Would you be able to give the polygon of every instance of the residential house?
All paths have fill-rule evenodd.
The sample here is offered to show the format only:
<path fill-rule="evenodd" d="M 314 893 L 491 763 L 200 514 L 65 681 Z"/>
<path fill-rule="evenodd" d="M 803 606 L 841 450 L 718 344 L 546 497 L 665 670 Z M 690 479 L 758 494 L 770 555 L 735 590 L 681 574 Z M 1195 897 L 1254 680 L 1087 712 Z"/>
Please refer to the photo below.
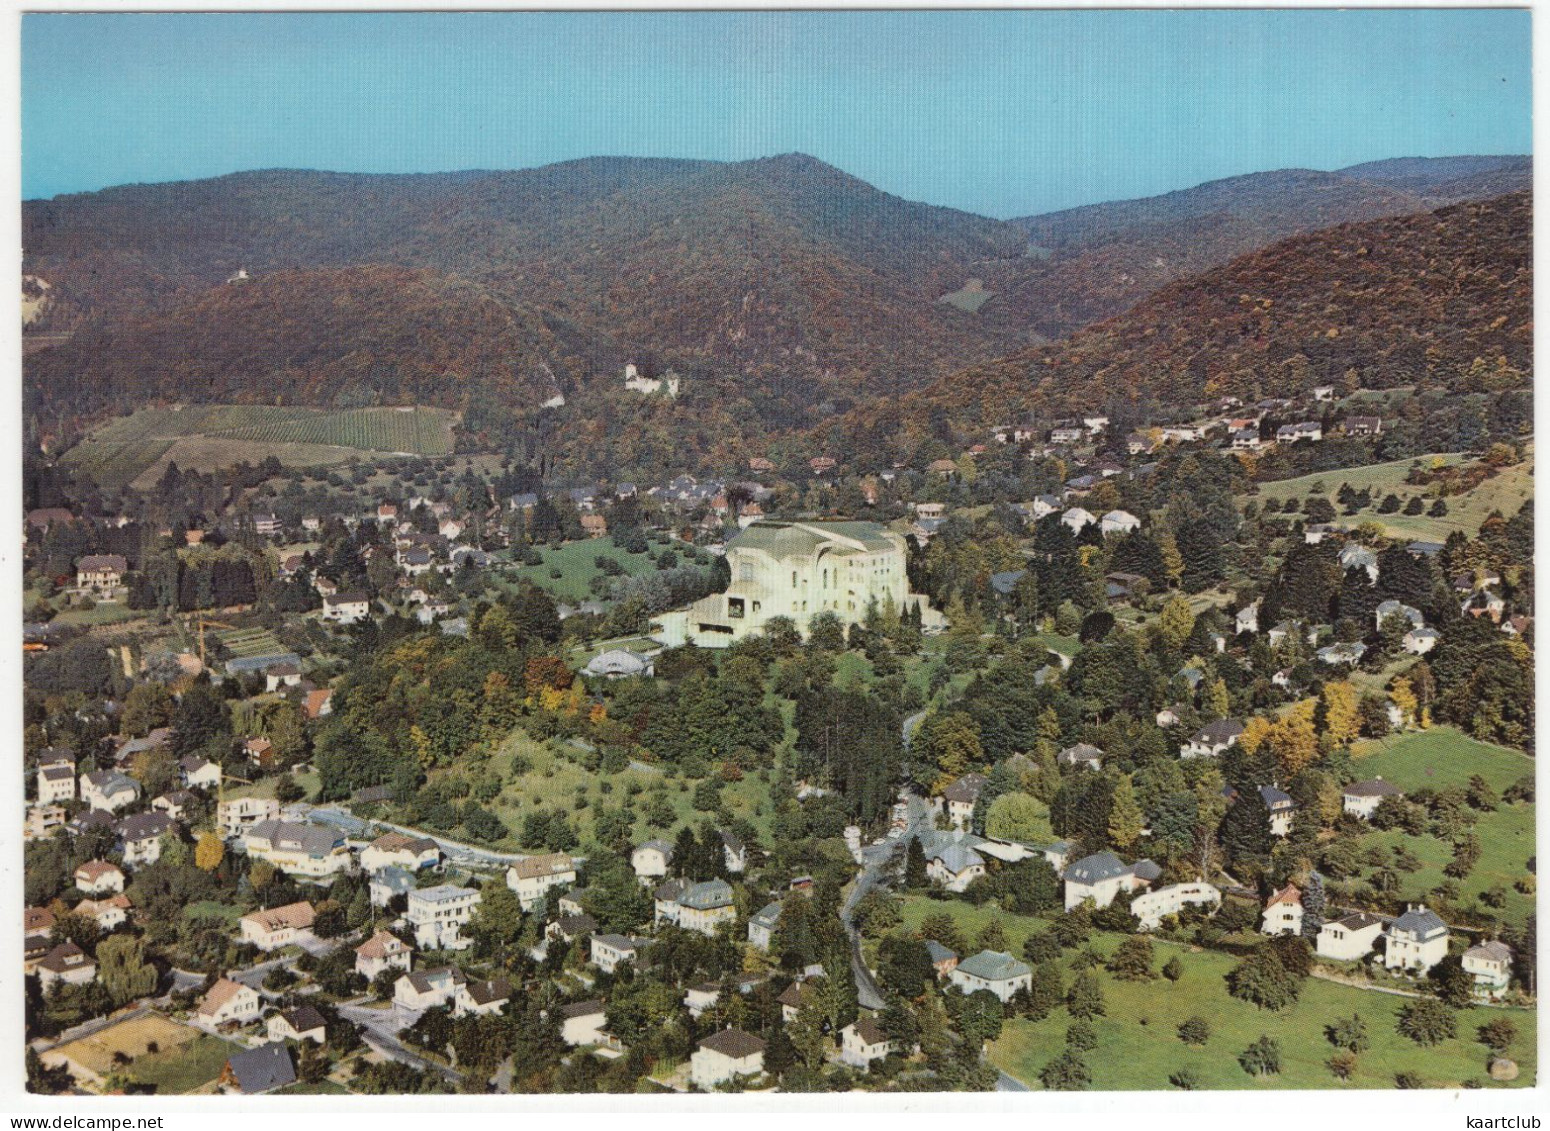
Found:
<path fill-rule="evenodd" d="M 675 847 L 665 840 L 653 839 L 635 848 L 632 853 L 631 860 L 635 873 L 642 883 L 649 884 L 654 880 L 665 877 L 670 866 Z"/>
<path fill-rule="evenodd" d="M 196 755 L 189 755 L 179 760 L 179 771 L 184 786 L 190 789 L 218 789 L 223 778 L 220 764 Z"/>
<path fill-rule="evenodd" d="M 323 597 L 321 620 L 346 626 L 356 624 L 368 618 L 370 613 L 370 599 L 367 594 L 357 591 L 351 591 Z"/>
<path fill-rule="evenodd" d="M 100 932 L 109 932 L 126 923 L 128 918 L 128 912 L 132 905 L 127 895 L 117 894 L 100 900 L 82 900 L 74 909 L 75 914 L 91 918 L 97 923 Z"/>
<path fill-rule="evenodd" d="M 93 594 L 102 599 L 111 599 L 115 591 L 120 587 L 124 575 L 128 570 L 127 558 L 117 554 L 94 554 L 82 557 L 77 563 L 77 588 Z"/>
<path fill-rule="evenodd" d="M 217 1082 L 222 1091 L 248 1095 L 264 1094 L 296 1083 L 295 1065 L 289 1050 L 282 1042 L 273 1042 L 233 1054 L 226 1063 Z"/>
<path fill-rule="evenodd" d="M 1066 425 L 1053 428 L 1050 432 L 1049 437 L 1050 442 L 1056 444 L 1074 444 L 1082 442 L 1086 437 L 1086 433 L 1082 428 L 1071 425 Z"/>
<path fill-rule="evenodd" d="M 38 766 L 36 786 L 37 802 L 44 805 L 75 800 L 76 794 L 76 768 L 73 760 L 60 758 Z"/>
<path fill-rule="evenodd" d="M 861 1017 L 841 1030 L 841 1047 L 840 1058 L 842 1063 L 866 1071 L 873 1061 L 885 1058 L 893 1049 L 893 1044 L 876 1020 L 870 1017 Z"/>
<path fill-rule="evenodd" d="M 468 982 L 458 988 L 454 997 L 453 1016 L 458 1017 L 474 1015 L 483 1016 L 499 1013 L 510 1001 L 514 989 L 508 979 L 498 979 Z"/>
<path fill-rule="evenodd" d="M 690 1081 L 701 1090 L 710 1090 L 738 1079 L 758 1077 L 764 1073 L 765 1042 L 757 1036 L 729 1027 L 703 1039 L 691 1057 Z"/>
<path fill-rule="evenodd" d="M 93 860 L 82 864 L 74 871 L 73 878 L 74 886 L 84 894 L 96 896 L 121 893 L 125 885 L 125 877 L 120 868 L 113 864 L 102 860 Z"/>
<path fill-rule="evenodd" d="M 585 937 L 596 931 L 598 924 L 593 916 L 585 912 L 575 913 L 563 913 L 546 927 L 545 936 L 550 939 L 563 939 L 569 943 Z"/>
<path fill-rule="evenodd" d="M 1268 814 L 1271 835 L 1280 838 L 1289 835 L 1294 817 L 1298 809 L 1296 801 L 1288 794 L 1274 786 L 1262 786 L 1259 790 L 1261 801 Z"/>
<path fill-rule="evenodd" d="M 691 1017 L 698 1018 L 715 1005 L 721 994 L 721 986 L 714 982 L 706 982 L 689 987 L 682 1001 L 690 1013 Z"/>
<path fill-rule="evenodd" d="M 609 649 L 592 658 L 582 670 L 582 674 L 592 678 L 602 678 L 610 681 L 634 677 L 652 677 L 654 673 L 654 659 L 626 649 Z"/>
<path fill-rule="evenodd" d="M 394 987 L 394 1004 L 406 1010 L 421 1011 L 437 1007 L 450 1007 L 456 997 L 458 990 L 467 983 L 466 976 L 459 970 L 449 966 L 426 970 L 407 972 L 396 981 Z"/>
<path fill-rule="evenodd" d="M 530 911 L 547 892 L 556 887 L 573 885 L 576 881 L 577 875 L 574 859 L 568 853 L 553 853 L 525 858 L 514 863 L 507 869 L 506 883 L 517 895 L 524 911 Z"/>
<path fill-rule="evenodd" d="M 414 876 L 403 869 L 390 866 L 369 874 L 368 889 L 370 902 L 376 907 L 387 908 L 395 897 L 403 897 L 407 899 L 408 893 L 416 888 Z"/>
<path fill-rule="evenodd" d="M 302 681 L 302 674 L 298 665 L 294 663 L 282 663 L 270 668 L 265 671 L 267 693 L 274 693 L 299 686 Z"/>
<path fill-rule="evenodd" d="M 1374 611 L 1374 630 L 1381 630 L 1385 621 L 1392 616 L 1398 615 L 1408 621 L 1411 629 L 1418 629 L 1425 626 L 1424 616 L 1418 609 L 1393 599 L 1389 599 L 1379 603 Z"/>
<path fill-rule="evenodd" d="M 1060 751 L 1057 756 L 1057 764 L 1074 767 L 1079 766 L 1093 771 L 1101 770 L 1104 751 L 1091 744 L 1083 742 Z"/>
<path fill-rule="evenodd" d="M 1313 388 L 1311 392 L 1312 397 L 1315 402 L 1332 402 L 1335 398 L 1335 387 L 1331 385 L 1321 385 Z"/>
<path fill-rule="evenodd" d="M 1200 729 L 1185 743 L 1180 752 L 1181 758 L 1218 757 L 1228 749 L 1236 745 L 1243 732 L 1243 723 L 1236 719 L 1225 719 L 1213 722 Z"/>
<path fill-rule="evenodd" d="M 982 990 L 988 990 L 1004 1003 L 1008 1001 L 1020 990 L 1031 987 L 1031 968 L 1010 954 L 989 950 L 982 951 L 958 962 L 949 975 L 950 981 L 967 995 Z"/>
<path fill-rule="evenodd" d="M 1382 428 L 1381 418 L 1377 416 L 1364 416 L 1348 416 L 1343 423 L 1344 432 L 1349 436 L 1381 436 Z"/>
<path fill-rule="evenodd" d="M 1083 508 L 1073 507 L 1063 513 L 1060 520 L 1073 534 L 1077 534 L 1087 526 L 1099 521 L 1096 517 Z"/>
<path fill-rule="evenodd" d="M 719 923 L 735 920 L 736 912 L 731 887 L 723 880 L 716 879 L 695 884 L 684 880 L 674 880 L 660 886 L 655 893 L 655 922 L 671 921 L 686 930 L 693 930 L 706 935 L 715 935 Z"/>
<path fill-rule="evenodd" d="M 1229 445 L 1232 450 L 1239 450 L 1258 451 L 1265 445 L 1256 426 L 1232 430 L 1229 435 Z"/>
<path fill-rule="evenodd" d="M 1322 440 L 1322 424 L 1317 421 L 1305 421 L 1280 426 L 1276 433 L 1276 440 L 1280 443 L 1316 442 Z"/>
<path fill-rule="evenodd" d="M 1315 951 L 1318 956 L 1340 961 L 1361 961 L 1372 951 L 1384 928 L 1384 920 L 1375 915 L 1364 912 L 1356 912 L 1324 923 L 1315 938 Z"/>
<path fill-rule="evenodd" d="M 1236 611 L 1234 625 L 1234 635 L 1240 635 L 1246 633 L 1259 633 L 1258 617 L 1261 603 L 1257 600 Z"/>
<path fill-rule="evenodd" d="M 121 820 L 116 827 L 118 842 L 125 863 L 134 866 L 154 864 L 161 858 L 164 837 L 176 835 L 178 824 L 162 812 L 142 812 Z"/>
<path fill-rule="evenodd" d="M 270 1042 L 297 1041 L 311 1041 L 320 1046 L 326 1042 L 326 1021 L 313 1005 L 304 1005 L 294 1009 L 274 1012 L 267 1018 L 266 1029 Z"/>
<path fill-rule="evenodd" d="M 1221 892 L 1211 884 L 1197 881 L 1170 885 L 1136 895 L 1130 906 L 1131 913 L 1138 919 L 1142 930 L 1149 931 L 1158 929 L 1164 918 L 1177 915 L 1186 907 L 1214 908 L 1221 903 Z"/>
<path fill-rule="evenodd" d="M 1129 533 L 1139 529 L 1141 525 L 1140 519 L 1131 513 L 1121 510 L 1111 510 L 1103 515 L 1100 521 L 1100 531 L 1105 535 Z"/>
<path fill-rule="evenodd" d="M 1262 914 L 1261 932 L 1268 935 L 1301 935 L 1304 914 L 1301 892 L 1295 884 L 1289 884 L 1269 898 Z"/>
<path fill-rule="evenodd" d="M 717 834 L 722 842 L 724 864 L 727 871 L 733 874 L 742 874 L 746 869 L 749 862 L 748 846 L 737 835 L 726 829 L 718 829 Z"/>
<path fill-rule="evenodd" d="M 942 796 L 946 809 L 946 814 L 953 828 L 962 830 L 968 826 L 975 806 L 988 781 L 984 774 L 969 773 L 961 776 L 945 789 Z"/>
<path fill-rule="evenodd" d="M 1391 922 L 1385 934 L 1384 967 L 1424 975 L 1447 955 L 1449 932 L 1447 925 L 1437 915 L 1422 904 L 1408 906 L 1406 912 Z"/>
<path fill-rule="evenodd" d="M 1499 998 L 1505 993 L 1509 985 L 1513 956 L 1511 949 L 1501 941 L 1491 940 L 1475 945 L 1466 950 L 1462 958 L 1463 970 L 1474 977 L 1475 993 L 1489 999 Z"/>
<path fill-rule="evenodd" d="M 101 770 L 81 775 L 80 781 L 80 797 L 92 808 L 112 812 L 125 808 L 139 801 L 142 795 L 140 784 L 134 779 L 115 770 Z"/>
<path fill-rule="evenodd" d="M 258 1019 L 263 1000 L 258 992 L 241 983 L 222 976 L 207 992 L 196 1007 L 196 1018 L 208 1026 L 219 1026 L 233 1023 L 241 1026 Z"/>
<path fill-rule="evenodd" d="M 1385 797 L 1403 797 L 1403 792 L 1391 783 L 1384 781 L 1380 776 L 1372 780 L 1350 783 L 1342 789 L 1343 812 L 1369 820 Z"/>
<path fill-rule="evenodd" d="M 356 948 L 355 970 L 369 981 L 373 981 L 384 972 L 390 970 L 401 970 L 406 972 L 411 968 L 413 950 L 410 946 L 386 930 L 379 929 L 371 938 Z"/>
<path fill-rule="evenodd" d="M 460 936 L 461 928 L 468 923 L 480 901 L 480 893 L 475 889 L 448 884 L 409 891 L 407 898 L 406 921 L 414 928 L 416 945 L 427 950 L 443 949 L 460 950 L 472 945 L 472 940 Z"/>
<path fill-rule="evenodd" d="M 55 946 L 34 964 L 34 971 L 45 995 L 57 984 L 82 985 L 95 981 L 97 974 L 97 964 L 74 942 L 68 940 Z"/>
<path fill-rule="evenodd" d="M 1114 852 L 1104 851 L 1083 858 L 1066 867 L 1062 875 L 1064 882 L 1064 907 L 1068 911 L 1091 899 L 1096 908 L 1107 907 L 1120 892 L 1133 893 L 1148 887 L 1161 875 L 1161 869 L 1151 860 L 1143 859 L 1126 866 Z"/>
<path fill-rule="evenodd" d="M 1370 582 L 1376 583 L 1379 572 L 1379 566 L 1376 554 L 1370 549 L 1355 542 L 1347 542 L 1337 554 L 1337 561 L 1342 569 L 1348 572 L 1354 569 L 1360 569 L 1367 572 Z"/>
<path fill-rule="evenodd" d="M 442 855 L 440 847 L 436 841 L 428 837 L 414 837 L 394 831 L 379 837 L 360 852 L 359 860 L 362 869 L 371 874 L 388 867 L 396 867 L 412 872 L 427 868 L 433 868 L 440 864 Z"/>
<path fill-rule="evenodd" d="M 273 950 L 311 938 L 315 914 L 312 904 L 304 901 L 300 901 L 270 909 L 263 909 L 242 916 L 240 921 L 241 940 L 265 951 Z"/>
<path fill-rule="evenodd" d="M 308 692 L 303 702 L 304 710 L 306 717 L 311 720 L 327 717 L 332 714 L 332 700 L 333 690 L 329 687 Z"/>
<path fill-rule="evenodd" d="M 196 801 L 195 795 L 188 790 L 176 789 L 158 796 L 151 803 L 151 810 L 164 815 L 171 821 L 181 822 L 187 819 L 190 806 Z"/>
<path fill-rule="evenodd" d="M 959 956 L 954 951 L 933 939 L 927 939 L 925 944 L 938 980 L 949 976 L 959 963 Z"/>
<path fill-rule="evenodd" d="M 783 905 L 778 902 L 771 902 L 762 908 L 750 918 L 748 926 L 748 941 L 761 951 L 768 951 Z"/>
<path fill-rule="evenodd" d="M 951 892 L 962 893 L 975 880 L 987 874 L 984 858 L 965 844 L 951 842 L 936 846 L 929 852 L 926 871 L 931 880 Z"/>
<path fill-rule="evenodd" d="M 604 1001 L 597 999 L 591 999 L 586 1001 L 567 1003 L 559 1008 L 562 1040 L 569 1046 L 578 1047 L 604 1044 L 606 1039 L 604 1028 L 606 1022 Z"/>
<path fill-rule="evenodd" d="M 1321 663 L 1330 667 L 1353 666 L 1359 663 L 1367 651 L 1366 644 L 1359 642 L 1338 642 L 1316 650 L 1315 657 Z"/>
<path fill-rule="evenodd" d="M 594 934 L 590 941 L 590 961 L 605 973 L 613 973 L 621 963 L 636 962 L 649 939 L 614 934 Z"/>
<path fill-rule="evenodd" d="M 277 799 L 250 796 L 218 801 L 217 807 L 217 823 L 223 837 L 229 839 L 242 835 L 245 831 L 267 823 L 278 821 L 281 807 Z"/>
<path fill-rule="evenodd" d="M 342 832 L 322 826 L 264 819 L 248 827 L 243 834 L 243 846 L 249 856 L 264 860 L 289 875 L 315 879 L 328 877 L 353 869 L 353 859 Z"/>
<path fill-rule="evenodd" d="M 1415 655 L 1425 655 L 1435 648 L 1441 638 L 1441 634 L 1435 629 L 1428 627 L 1410 629 L 1403 638 L 1402 645 L 1407 653 Z"/>

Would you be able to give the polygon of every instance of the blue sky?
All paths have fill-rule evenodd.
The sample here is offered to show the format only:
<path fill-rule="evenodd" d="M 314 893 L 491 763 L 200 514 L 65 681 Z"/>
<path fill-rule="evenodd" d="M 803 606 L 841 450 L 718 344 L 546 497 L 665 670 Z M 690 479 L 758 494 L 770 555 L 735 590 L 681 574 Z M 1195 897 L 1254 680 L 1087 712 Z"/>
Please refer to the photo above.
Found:
<path fill-rule="evenodd" d="M 1333 168 L 1382 157 L 1531 151 L 1530 13 L 1457 9 L 1424 11 L 1189 11 L 454 14 L 24 15 L 22 39 L 23 194 L 30 198 L 133 182 L 188 179 L 269 166 L 391 173 L 524 167 L 597 154 L 739 159 L 803 150 L 900 196 L 1005 217 L 1168 191 L 1224 176 L 1283 167 Z"/>

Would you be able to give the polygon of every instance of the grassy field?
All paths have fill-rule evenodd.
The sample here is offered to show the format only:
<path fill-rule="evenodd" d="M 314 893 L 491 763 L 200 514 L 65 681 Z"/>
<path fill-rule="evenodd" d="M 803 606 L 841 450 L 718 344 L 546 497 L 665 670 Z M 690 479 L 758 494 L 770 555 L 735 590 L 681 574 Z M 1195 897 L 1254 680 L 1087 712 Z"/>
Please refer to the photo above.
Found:
<path fill-rule="evenodd" d="M 967 313 L 976 313 L 990 298 L 994 297 L 994 293 L 983 289 L 966 287 L 943 296 L 939 301 L 953 306 Z"/>
<path fill-rule="evenodd" d="M 512 828 L 511 847 L 533 849 L 543 846 L 521 844 L 520 835 L 525 817 L 536 810 L 563 811 L 584 842 L 590 838 L 594 816 L 600 804 L 613 809 L 629 799 L 631 787 L 640 787 L 632 806 L 643 817 L 636 822 L 636 841 L 656 836 L 671 837 L 682 824 L 699 825 L 708 815 L 692 807 L 693 785 L 681 790 L 679 780 L 656 768 L 632 768 L 606 775 L 588 770 L 579 762 L 585 752 L 571 749 L 562 754 L 519 731 L 513 734 L 494 757 L 493 766 L 504 773 L 505 787 L 490 807 Z M 721 796 L 734 816 L 746 818 L 767 837 L 772 816 L 766 785 L 753 773 L 741 781 L 724 785 Z M 646 826 L 643 815 L 650 798 L 660 789 L 674 809 L 676 824 L 667 832 Z M 518 755 L 530 765 L 525 772 L 515 775 L 505 772 Z M 586 799 L 585 807 L 577 808 L 577 797 Z"/>
<path fill-rule="evenodd" d="M 544 559 L 541 565 L 525 566 L 512 571 L 509 576 L 528 580 L 562 601 L 574 603 L 592 598 L 591 580 L 603 572 L 594 563 L 598 556 L 614 558 L 629 576 L 637 576 L 651 572 L 656 568 L 654 558 L 666 549 L 653 543 L 649 554 L 630 554 L 616 546 L 610 539 L 600 538 L 568 543 L 558 548 L 538 547 Z M 550 575 L 555 568 L 562 571 L 559 578 Z"/>
<path fill-rule="evenodd" d="M 242 908 L 210 900 L 205 900 L 187 904 L 183 909 L 184 916 L 190 920 L 216 918 L 221 919 L 234 928 L 243 913 Z M 236 791 L 232 790 L 230 796 L 236 796 Z"/>
<path fill-rule="evenodd" d="M 158 1093 L 171 1095 L 188 1093 L 217 1079 L 230 1055 L 241 1050 L 240 1046 L 202 1033 L 195 1041 L 178 1050 L 168 1050 L 136 1058 L 130 1071 L 134 1079 L 144 1084 L 153 1085 Z"/>
<path fill-rule="evenodd" d="M 1364 777 L 1382 777 L 1405 789 L 1464 787 L 1472 775 L 1479 774 L 1499 793 L 1525 775 L 1534 774 L 1534 762 L 1518 751 L 1477 742 L 1451 728 L 1438 728 L 1360 745 L 1355 751 L 1357 771 Z M 1536 855 L 1535 804 L 1521 802 L 1513 805 L 1501 804 L 1495 812 L 1479 814 L 1474 830 L 1481 846 L 1481 856 L 1469 875 L 1458 885 L 1466 899 L 1496 887 L 1505 891 L 1505 904 L 1495 912 L 1510 922 L 1521 923 L 1534 909 L 1534 897 L 1515 891 L 1512 884 L 1530 874 L 1529 861 Z M 1398 830 L 1371 833 L 1362 839 L 1362 845 L 1403 846 L 1422 860 L 1421 870 L 1403 876 L 1404 891 L 1420 893 L 1444 883 L 1443 869 L 1451 858 L 1450 846 L 1434 837 L 1411 837 Z"/>
<path fill-rule="evenodd" d="M 231 405 L 192 405 L 169 408 L 145 409 L 103 425 L 62 457 L 62 462 L 88 473 L 101 485 L 152 488 L 170 461 L 182 468 L 209 471 L 242 462 L 255 464 L 272 455 L 291 467 L 330 466 L 364 453 L 439 456 L 451 454 L 457 414 L 446 410 L 419 407 L 358 409 L 334 411 L 295 407 Z"/>
<path fill-rule="evenodd" d="M 90 609 L 75 607 L 67 608 L 58 613 L 54 619 L 54 623 L 82 627 L 88 627 L 121 623 L 143 618 L 145 614 L 144 610 L 135 610 L 122 603 L 100 602 Z"/>
<path fill-rule="evenodd" d="M 1480 1080 L 1488 1086 L 1486 1050 L 1473 1039 L 1476 1027 L 1497 1014 L 1478 1008 L 1460 1013 L 1458 1037 L 1425 1049 L 1396 1033 L 1394 1019 L 1407 998 L 1309 978 L 1295 1007 L 1279 1012 L 1264 1011 L 1228 996 L 1223 979 L 1236 962 L 1232 956 L 1154 939 L 1154 970 L 1177 954 L 1186 969 L 1180 981 L 1121 982 L 1102 970 L 1098 972 L 1108 1012 L 1094 1022 L 1099 1045 L 1084 1056 L 1093 1074 L 1092 1090 L 1167 1090 L 1169 1075 L 1185 1067 L 1195 1072 L 1201 1089 L 1278 1088 L 1392 1088 L 1395 1073 L 1413 1070 L 1429 1087 L 1456 1087 L 1466 1080 Z M 1038 1089 L 1038 1071 L 1063 1050 L 1070 1017 L 1062 1007 L 1040 1022 L 1010 1021 L 990 1050 L 990 1058 L 1001 1070 Z M 972 945 L 991 919 L 1000 921 L 1011 953 L 1020 954 L 1025 938 L 1049 926 L 1041 918 L 1006 914 L 961 902 L 909 897 L 902 907 L 903 928 L 913 931 L 928 914 L 951 913 L 960 932 Z M 1334 1050 L 1323 1034 L 1325 1025 L 1358 1012 L 1366 1020 L 1372 1048 L 1361 1054 L 1353 1079 L 1341 1085 L 1324 1066 Z M 1237 1062 L 1238 1054 L 1264 1033 L 1281 1042 L 1282 1073 L 1261 1079 L 1246 1074 Z M 1522 1068 L 1517 1087 L 1533 1083 L 1536 1059 L 1533 1012 L 1510 1011 L 1521 1032 L 1511 1055 Z M 1207 1018 L 1213 1032 L 1205 1046 L 1192 1049 L 1177 1038 L 1177 1024 L 1194 1014 Z M 1092 937 L 1092 948 L 1107 957 L 1123 936 L 1097 931 Z M 1063 971 L 1068 986 L 1074 974 Z"/>
<path fill-rule="evenodd" d="M 1412 466 L 1419 461 L 1424 466 L 1436 461 L 1455 466 L 1465 458 L 1457 454 L 1431 455 L 1356 468 L 1338 469 L 1260 485 L 1260 499 L 1307 498 L 1315 484 L 1323 483 L 1323 495 L 1333 503 L 1342 484 L 1348 483 L 1356 490 L 1370 489 L 1373 495 L 1374 507 L 1347 518 L 1342 514 L 1336 521 L 1352 524 L 1371 520 L 1382 524 L 1392 537 L 1443 541 L 1454 529 L 1473 534 L 1494 509 L 1510 518 L 1533 494 L 1533 455 L 1531 445 L 1523 463 L 1506 468 L 1471 491 L 1446 498 L 1449 514 L 1441 518 L 1399 514 L 1379 515 L 1375 508 L 1384 496 L 1393 492 L 1404 504 L 1414 495 L 1424 495 L 1425 489 L 1407 485 L 1404 481 Z"/>

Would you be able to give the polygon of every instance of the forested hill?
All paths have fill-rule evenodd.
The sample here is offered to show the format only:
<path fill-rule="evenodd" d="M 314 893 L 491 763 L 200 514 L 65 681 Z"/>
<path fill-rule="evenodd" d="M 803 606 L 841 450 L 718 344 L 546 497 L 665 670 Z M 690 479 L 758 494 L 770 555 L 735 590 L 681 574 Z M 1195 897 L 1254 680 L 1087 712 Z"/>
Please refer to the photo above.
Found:
<path fill-rule="evenodd" d="M 1532 158 L 1510 157 L 1409 158 L 1375 162 L 1331 172 L 1291 169 L 1227 178 L 1155 197 L 1094 205 L 1015 220 L 1047 257 L 1040 268 L 1025 272 L 1007 287 L 1003 303 L 1025 313 L 1027 326 L 1048 337 L 1058 337 L 1121 312 L 1168 283 L 1199 273 L 1287 237 L 1349 222 L 1430 211 L 1449 204 L 1489 198 L 1532 187 Z"/>
<path fill-rule="evenodd" d="M 1033 348 L 963 371 L 898 401 L 857 410 L 820 433 L 832 450 L 903 454 L 926 434 L 944 435 L 1013 420 L 1031 411 L 1049 414 L 1138 404 L 1148 400 L 1181 405 L 1230 392 L 1248 400 L 1303 392 L 1321 381 L 1339 381 L 1352 371 L 1365 388 L 1417 384 L 1454 390 L 1526 383 L 1532 368 L 1532 206 L 1526 191 L 1483 202 L 1451 206 L 1432 213 L 1344 225 L 1292 238 L 1193 278 L 1174 283 L 1123 315 L 1084 330 L 1050 348 Z"/>
<path fill-rule="evenodd" d="M 373 266 L 280 271 L 214 288 L 163 314 L 123 318 L 104 330 L 87 328 L 66 344 L 28 358 L 30 394 L 67 424 L 78 423 L 106 411 L 180 400 L 352 407 L 380 403 L 419 403 L 466 410 L 472 397 L 496 397 L 535 406 L 550 394 L 544 361 L 555 345 L 540 319 L 493 298 L 485 287 L 427 269 Z"/>

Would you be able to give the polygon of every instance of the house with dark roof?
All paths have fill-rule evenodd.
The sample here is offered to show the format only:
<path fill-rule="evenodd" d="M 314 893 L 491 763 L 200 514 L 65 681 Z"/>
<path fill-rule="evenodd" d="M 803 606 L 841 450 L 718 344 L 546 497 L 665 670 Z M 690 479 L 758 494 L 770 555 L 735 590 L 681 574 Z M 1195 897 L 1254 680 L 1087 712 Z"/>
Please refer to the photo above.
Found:
<path fill-rule="evenodd" d="M 949 820 L 956 829 L 963 829 L 968 826 L 975 806 L 988 780 L 985 775 L 977 773 L 966 773 L 953 782 L 944 790 L 942 797 Z"/>
<path fill-rule="evenodd" d="M 1497 940 L 1489 940 L 1470 947 L 1462 957 L 1463 970 L 1474 978 L 1474 992 L 1485 999 L 1494 999 L 1503 995 L 1508 988 L 1513 960 L 1513 951 L 1504 943 Z"/>
<path fill-rule="evenodd" d="M 1244 724 L 1238 719 L 1225 719 L 1215 721 L 1201 728 L 1181 747 L 1180 754 L 1182 758 L 1217 757 L 1236 744 L 1243 733 Z"/>
<path fill-rule="evenodd" d="M 1107 907 L 1120 892 L 1132 893 L 1149 887 L 1161 874 L 1161 868 L 1151 860 L 1143 859 L 1127 865 L 1112 851 L 1103 851 L 1083 858 L 1067 866 L 1062 874 L 1064 882 L 1064 906 L 1068 911 L 1089 900 L 1098 908 Z"/>
<path fill-rule="evenodd" d="M 951 982 L 968 995 L 986 989 L 1003 1002 L 1008 1002 L 1019 990 L 1031 987 L 1031 969 L 1027 964 L 1004 952 L 984 950 L 960 961 L 949 975 Z"/>
<path fill-rule="evenodd" d="M 295 1066 L 288 1048 L 282 1042 L 273 1042 L 231 1055 L 222 1071 L 218 1083 L 223 1091 L 252 1095 L 262 1094 L 296 1083 Z"/>
<path fill-rule="evenodd" d="M 457 1017 L 472 1015 L 487 1015 L 500 1012 L 511 999 L 513 988 L 509 980 L 502 978 L 469 982 L 457 989 L 454 1001 L 453 1014 Z"/>
<path fill-rule="evenodd" d="M 1350 783 L 1342 789 L 1343 812 L 1368 820 L 1386 797 L 1403 797 L 1403 791 L 1380 776 L 1371 780 Z"/>
<path fill-rule="evenodd" d="M 691 1058 L 690 1081 L 701 1090 L 711 1090 L 735 1080 L 759 1077 L 764 1071 L 763 1059 L 766 1046 L 763 1039 L 738 1029 L 728 1028 L 712 1034 L 702 1040 Z"/>
<path fill-rule="evenodd" d="M 1370 954 L 1384 930 L 1385 921 L 1381 917 L 1365 912 L 1355 912 L 1323 923 L 1315 939 L 1315 951 L 1319 956 L 1339 961 L 1360 961 Z"/>
<path fill-rule="evenodd" d="M 861 1017 L 841 1030 L 841 1062 L 864 1071 L 868 1070 L 872 1062 L 886 1057 L 893 1049 L 893 1043 L 873 1017 Z"/>
<path fill-rule="evenodd" d="M 1406 912 L 1391 922 L 1385 934 L 1384 967 L 1423 976 L 1448 954 L 1449 928 L 1441 918 L 1423 904 L 1408 905 Z"/>
<path fill-rule="evenodd" d="M 314 1006 L 307 1004 L 294 1009 L 274 1012 L 268 1017 L 266 1025 L 267 1035 L 271 1042 L 296 1041 L 309 1041 L 322 1046 L 326 1041 L 326 1021 Z"/>
<path fill-rule="evenodd" d="M 1258 791 L 1262 803 L 1267 812 L 1272 836 L 1280 838 L 1289 835 L 1293 819 L 1299 807 L 1295 799 L 1275 786 L 1262 786 Z"/>

